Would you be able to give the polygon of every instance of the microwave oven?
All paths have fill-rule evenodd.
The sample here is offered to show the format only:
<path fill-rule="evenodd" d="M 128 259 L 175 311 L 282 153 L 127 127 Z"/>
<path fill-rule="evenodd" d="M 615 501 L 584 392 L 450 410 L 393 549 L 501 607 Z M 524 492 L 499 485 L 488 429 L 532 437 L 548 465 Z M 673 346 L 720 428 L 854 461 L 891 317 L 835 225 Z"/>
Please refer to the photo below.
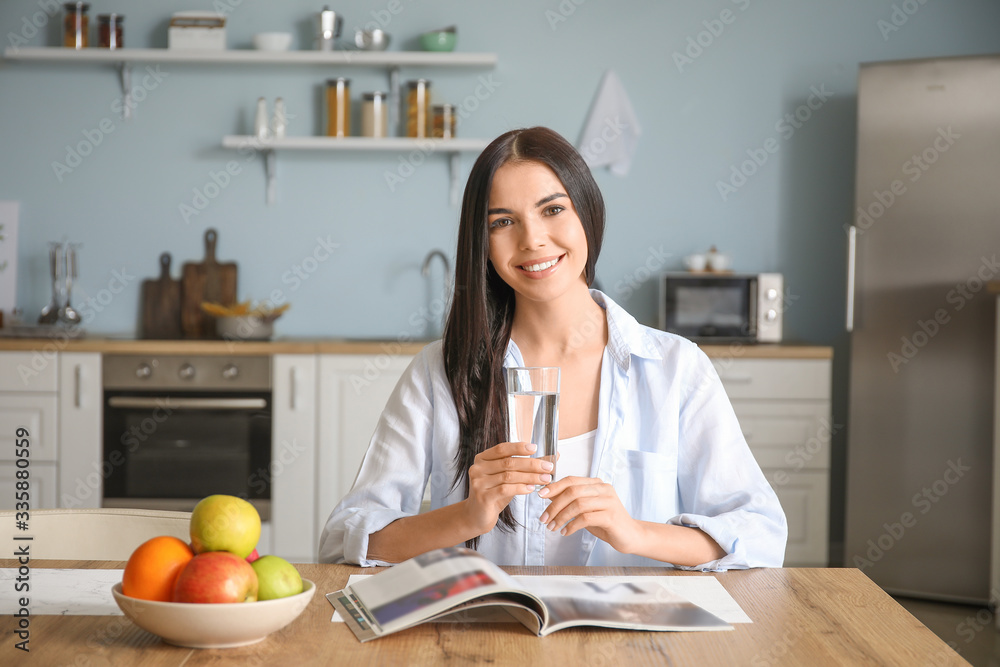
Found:
<path fill-rule="evenodd" d="M 659 328 L 688 338 L 697 342 L 780 342 L 782 338 L 783 292 L 783 275 L 775 273 L 747 274 L 713 274 L 680 272 L 663 274 L 660 281 L 659 300 Z"/>

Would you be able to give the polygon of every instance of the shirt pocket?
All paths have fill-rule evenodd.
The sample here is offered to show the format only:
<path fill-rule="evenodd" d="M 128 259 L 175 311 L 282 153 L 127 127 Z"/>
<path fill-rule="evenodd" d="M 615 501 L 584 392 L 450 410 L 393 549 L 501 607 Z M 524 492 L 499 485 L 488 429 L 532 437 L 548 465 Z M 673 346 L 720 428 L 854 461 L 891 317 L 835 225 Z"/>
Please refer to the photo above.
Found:
<path fill-rule="evenodd" d="M 613 462 L 614 487 L 625 508 L 633 519 L 663 523 L 677 515 L 677 462 L 676 457 L 654 452 L 625 449 L 616 450 Z"/>

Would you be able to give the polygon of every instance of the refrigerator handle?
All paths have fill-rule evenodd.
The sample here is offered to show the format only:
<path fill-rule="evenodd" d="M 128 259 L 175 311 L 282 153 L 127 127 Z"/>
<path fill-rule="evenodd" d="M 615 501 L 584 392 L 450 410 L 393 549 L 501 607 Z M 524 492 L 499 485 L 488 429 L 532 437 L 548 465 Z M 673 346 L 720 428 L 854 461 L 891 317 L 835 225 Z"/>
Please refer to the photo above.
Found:
<path fill-rule="evenodd" d="M 857 227 L 851 224 L 848 229 L 848 251 L 846 317 L 846 330 L 852 333 L 854 326 L 855 294 L 855 271 L 856 259 Z"/>

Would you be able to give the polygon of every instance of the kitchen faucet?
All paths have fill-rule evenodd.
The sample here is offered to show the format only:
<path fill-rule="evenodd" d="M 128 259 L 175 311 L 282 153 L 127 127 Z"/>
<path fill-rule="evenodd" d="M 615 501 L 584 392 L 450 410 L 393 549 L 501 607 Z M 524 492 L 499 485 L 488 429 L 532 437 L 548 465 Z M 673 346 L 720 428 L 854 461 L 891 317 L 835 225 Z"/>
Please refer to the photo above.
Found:
<path fill-rule="evenodd" d="M 425 258 L 421 270 L 422 276 L 429 276 L 432 263 L 436 256 L 443 263 L 444 269 L 442 298 L 441 311 L 442 309 L 440 330 L 442 335 L 444 331 L 448 308 L 447 307 L 451 294 L 450 262 L 444 252 L 438 249 L 433 249 Z"/>

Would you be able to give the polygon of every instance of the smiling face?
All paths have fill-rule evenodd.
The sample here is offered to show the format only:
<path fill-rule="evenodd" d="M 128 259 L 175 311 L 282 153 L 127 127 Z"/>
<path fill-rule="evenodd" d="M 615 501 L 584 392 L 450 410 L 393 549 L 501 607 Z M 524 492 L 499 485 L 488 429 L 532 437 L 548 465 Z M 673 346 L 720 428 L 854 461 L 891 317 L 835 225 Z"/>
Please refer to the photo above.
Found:
<path fill-rule="evenodd" d="M 489 258 L 498 275 L 513 289 L 519 298 L 541 301 L 548 301 L 573 289 L 588 287 L 584 275 L 588 254 L 588 246 L 582 223 L 560 179 L 547 165 L 531 161 L 507 162 L 495 172 L 489 197 L 488 212 L 489 238 Z"/>

